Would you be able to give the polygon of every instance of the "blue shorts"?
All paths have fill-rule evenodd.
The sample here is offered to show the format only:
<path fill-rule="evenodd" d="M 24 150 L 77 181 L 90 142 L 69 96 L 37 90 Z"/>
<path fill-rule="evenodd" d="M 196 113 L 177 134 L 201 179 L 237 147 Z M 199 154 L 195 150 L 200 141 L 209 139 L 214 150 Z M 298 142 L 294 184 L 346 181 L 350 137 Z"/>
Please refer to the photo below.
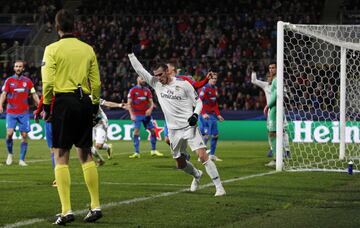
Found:
<path fill-rule="evenodd" d="M 167 137 L 168 137 L 168 130 L 166 122 L 164 124 L 164 130 L 163 128 L 164 132 L 164 136 Z"/>
<path fill-rule="evenodd" d="M 53 147 L 52 132 L 52 126 L 50 122 L 45 122 L 45 134 L 48 147 L 51 148 Z"/>
<path fill-rule="evenodd" d="M 213 136 L 218 135 L 217 119 L 216 115 L 210 114 L 209 117 L 209 119 L 205 120 L 201 114 L 200 117 L 200 123 L 199 127 L 202 135 L 211 135 Z"/>
<path fill-rule="evenodd" d="M 30 130 L 30 125 L 29 114 L 7 114 L 6 117 L 6 128 L 11 128 L 15 129 L 18 122 L 19 130 L 20 132 L 24 132 L 28 133 Z"/>
<path fill-rule="evenodd" d="M 153 121 L 152 117 L 150 116 L 140 115 L 136 115 L 136 118 L 134 122 L 134 128 L 140 129 L 141 125 L 142 122 L 144 124 L 142 125 L 146 128 L 144 129 L 152 129 L 154 128 Z"/>

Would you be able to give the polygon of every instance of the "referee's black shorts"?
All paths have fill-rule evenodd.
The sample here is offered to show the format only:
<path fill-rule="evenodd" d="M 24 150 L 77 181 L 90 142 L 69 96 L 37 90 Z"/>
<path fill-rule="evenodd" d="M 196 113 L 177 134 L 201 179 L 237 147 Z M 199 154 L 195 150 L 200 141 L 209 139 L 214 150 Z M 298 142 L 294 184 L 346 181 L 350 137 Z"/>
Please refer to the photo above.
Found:
<path fill-rule="evenodd" d="M 82 99 L 75 93 L 61 93 L 55 95 L 55 99 L 52 116 L 52 125 L 53 147 L 58 148 L 66 149 L 70 150 L 73 145 L 80 148 L 90 148 L 92 145 L 92 104 L 91 100 L 88 95 L 84 95 Z"/>

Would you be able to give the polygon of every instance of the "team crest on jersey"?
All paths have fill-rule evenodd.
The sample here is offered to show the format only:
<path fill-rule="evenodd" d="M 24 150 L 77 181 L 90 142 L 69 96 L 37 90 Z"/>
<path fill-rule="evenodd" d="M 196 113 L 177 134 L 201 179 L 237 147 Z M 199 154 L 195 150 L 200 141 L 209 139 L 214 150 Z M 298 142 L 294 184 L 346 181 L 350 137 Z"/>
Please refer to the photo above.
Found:
<path fill-rule="evenodd" d="M 179 86 L 175 86 L 175 90 L 178 91 L 180 90 L 180 87 Z"/>
<path fill-rule="evenodd" d="M 134 93 L 136 96 L 140 94 L 137 92 Z"/>
<path fill-rule="evenodd" d="M 23 82 L 23 87 L 26 87 L 27 85 L 27 83 L 25 82 Z"/>

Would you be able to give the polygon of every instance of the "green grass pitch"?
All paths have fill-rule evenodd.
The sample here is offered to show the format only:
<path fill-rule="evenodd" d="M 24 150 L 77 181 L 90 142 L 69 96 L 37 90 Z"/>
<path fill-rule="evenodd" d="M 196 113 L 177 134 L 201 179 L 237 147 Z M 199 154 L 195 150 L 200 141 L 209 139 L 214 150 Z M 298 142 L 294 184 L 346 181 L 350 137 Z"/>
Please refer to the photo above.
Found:
<path fill-rule="evenodd" d="M 360 174 L 349 175 L 345 173 L 305 172 L 274 172 L 273 168 L 263 166 L 270 160 L 266 156 L 267 142 L 220 141 L 218 145 L 217 155 L 225 161 L 216 163 L 227 193 L 225 197 L 213 197 L 215 190 L 209 177 L 205 174 L 201 181 L 201 189 L 193 193 L 186 191 L 193 179 L 177 169 L 166 144 L 162 141 L 158 142 L 158 149 L 167 156 L 160 158 L 150 157 L 150 147 L 148 142 L 141 141 L 141 158 L 132 160 L 127 157 L 133 152 L 132 142 L 112 142 L 114 147 L 114 157 L 98 169 L 100 177 L 100 193 L 104 217 L 95 224 L 98 227 L 272 227 L 360 227 Z M 4 140 L 0 140 L 0 226 L 15 227 L 25 225 L 25 227 L 52 227 L 51 222 L 55 214 L 60 212 L 60 205 L 56 189 L 50 186 L 54 178 L 49 153 L 45 141 L 30 141 L 27 157 L 29 167 L 21 167 L 16 164 L 19 154 L 19 140 L 14 143 L 15 160 L 13 165 L 5 167 L 6 151 Z M 89 198 L 79 163 L 74 149 L 71 153 L 70 169 L 72 182 L 71 191 L 72 207 L 76 215 L 76 220 L 68 226 L 79 227 L 93 225 L 83 223 L 82 219 L 89 204 Z M 195 166 L 204 171 L 204 167 L 196 160 L 195 154 L 191 153 L 191 160 Z M 105 151 L 101 152 L 105 156 Z"/>

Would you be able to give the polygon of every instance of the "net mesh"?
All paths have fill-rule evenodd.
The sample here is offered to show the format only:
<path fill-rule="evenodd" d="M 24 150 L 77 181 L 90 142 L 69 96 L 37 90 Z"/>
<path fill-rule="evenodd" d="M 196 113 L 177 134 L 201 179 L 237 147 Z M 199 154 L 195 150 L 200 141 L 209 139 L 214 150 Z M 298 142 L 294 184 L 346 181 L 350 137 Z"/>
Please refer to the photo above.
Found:
<path fill-rule="evenodd" d="M 284 114 L 289 124 L 288 130 L 290 141 L 291 158 L 284 158 L 284 170 L 315 170 L 342 171 L 346 170 L 350 160 L 354 161 L 354 170 L 358 170 L 359 166 L 360 152 L 359 144 L 360 140 L 359 132 L 360 126 L 359 122 L 360 118 L 360 57 L 360 26 L 318 25 L 299 25 L 285 24 L 284 29 L 284 60 L 283 64 L 284 102 Z M 346 48 L 346 144 L 345 159 L 339 160 L 339 151 L 340 89 L 340 55 L 341 47 Z"/>

